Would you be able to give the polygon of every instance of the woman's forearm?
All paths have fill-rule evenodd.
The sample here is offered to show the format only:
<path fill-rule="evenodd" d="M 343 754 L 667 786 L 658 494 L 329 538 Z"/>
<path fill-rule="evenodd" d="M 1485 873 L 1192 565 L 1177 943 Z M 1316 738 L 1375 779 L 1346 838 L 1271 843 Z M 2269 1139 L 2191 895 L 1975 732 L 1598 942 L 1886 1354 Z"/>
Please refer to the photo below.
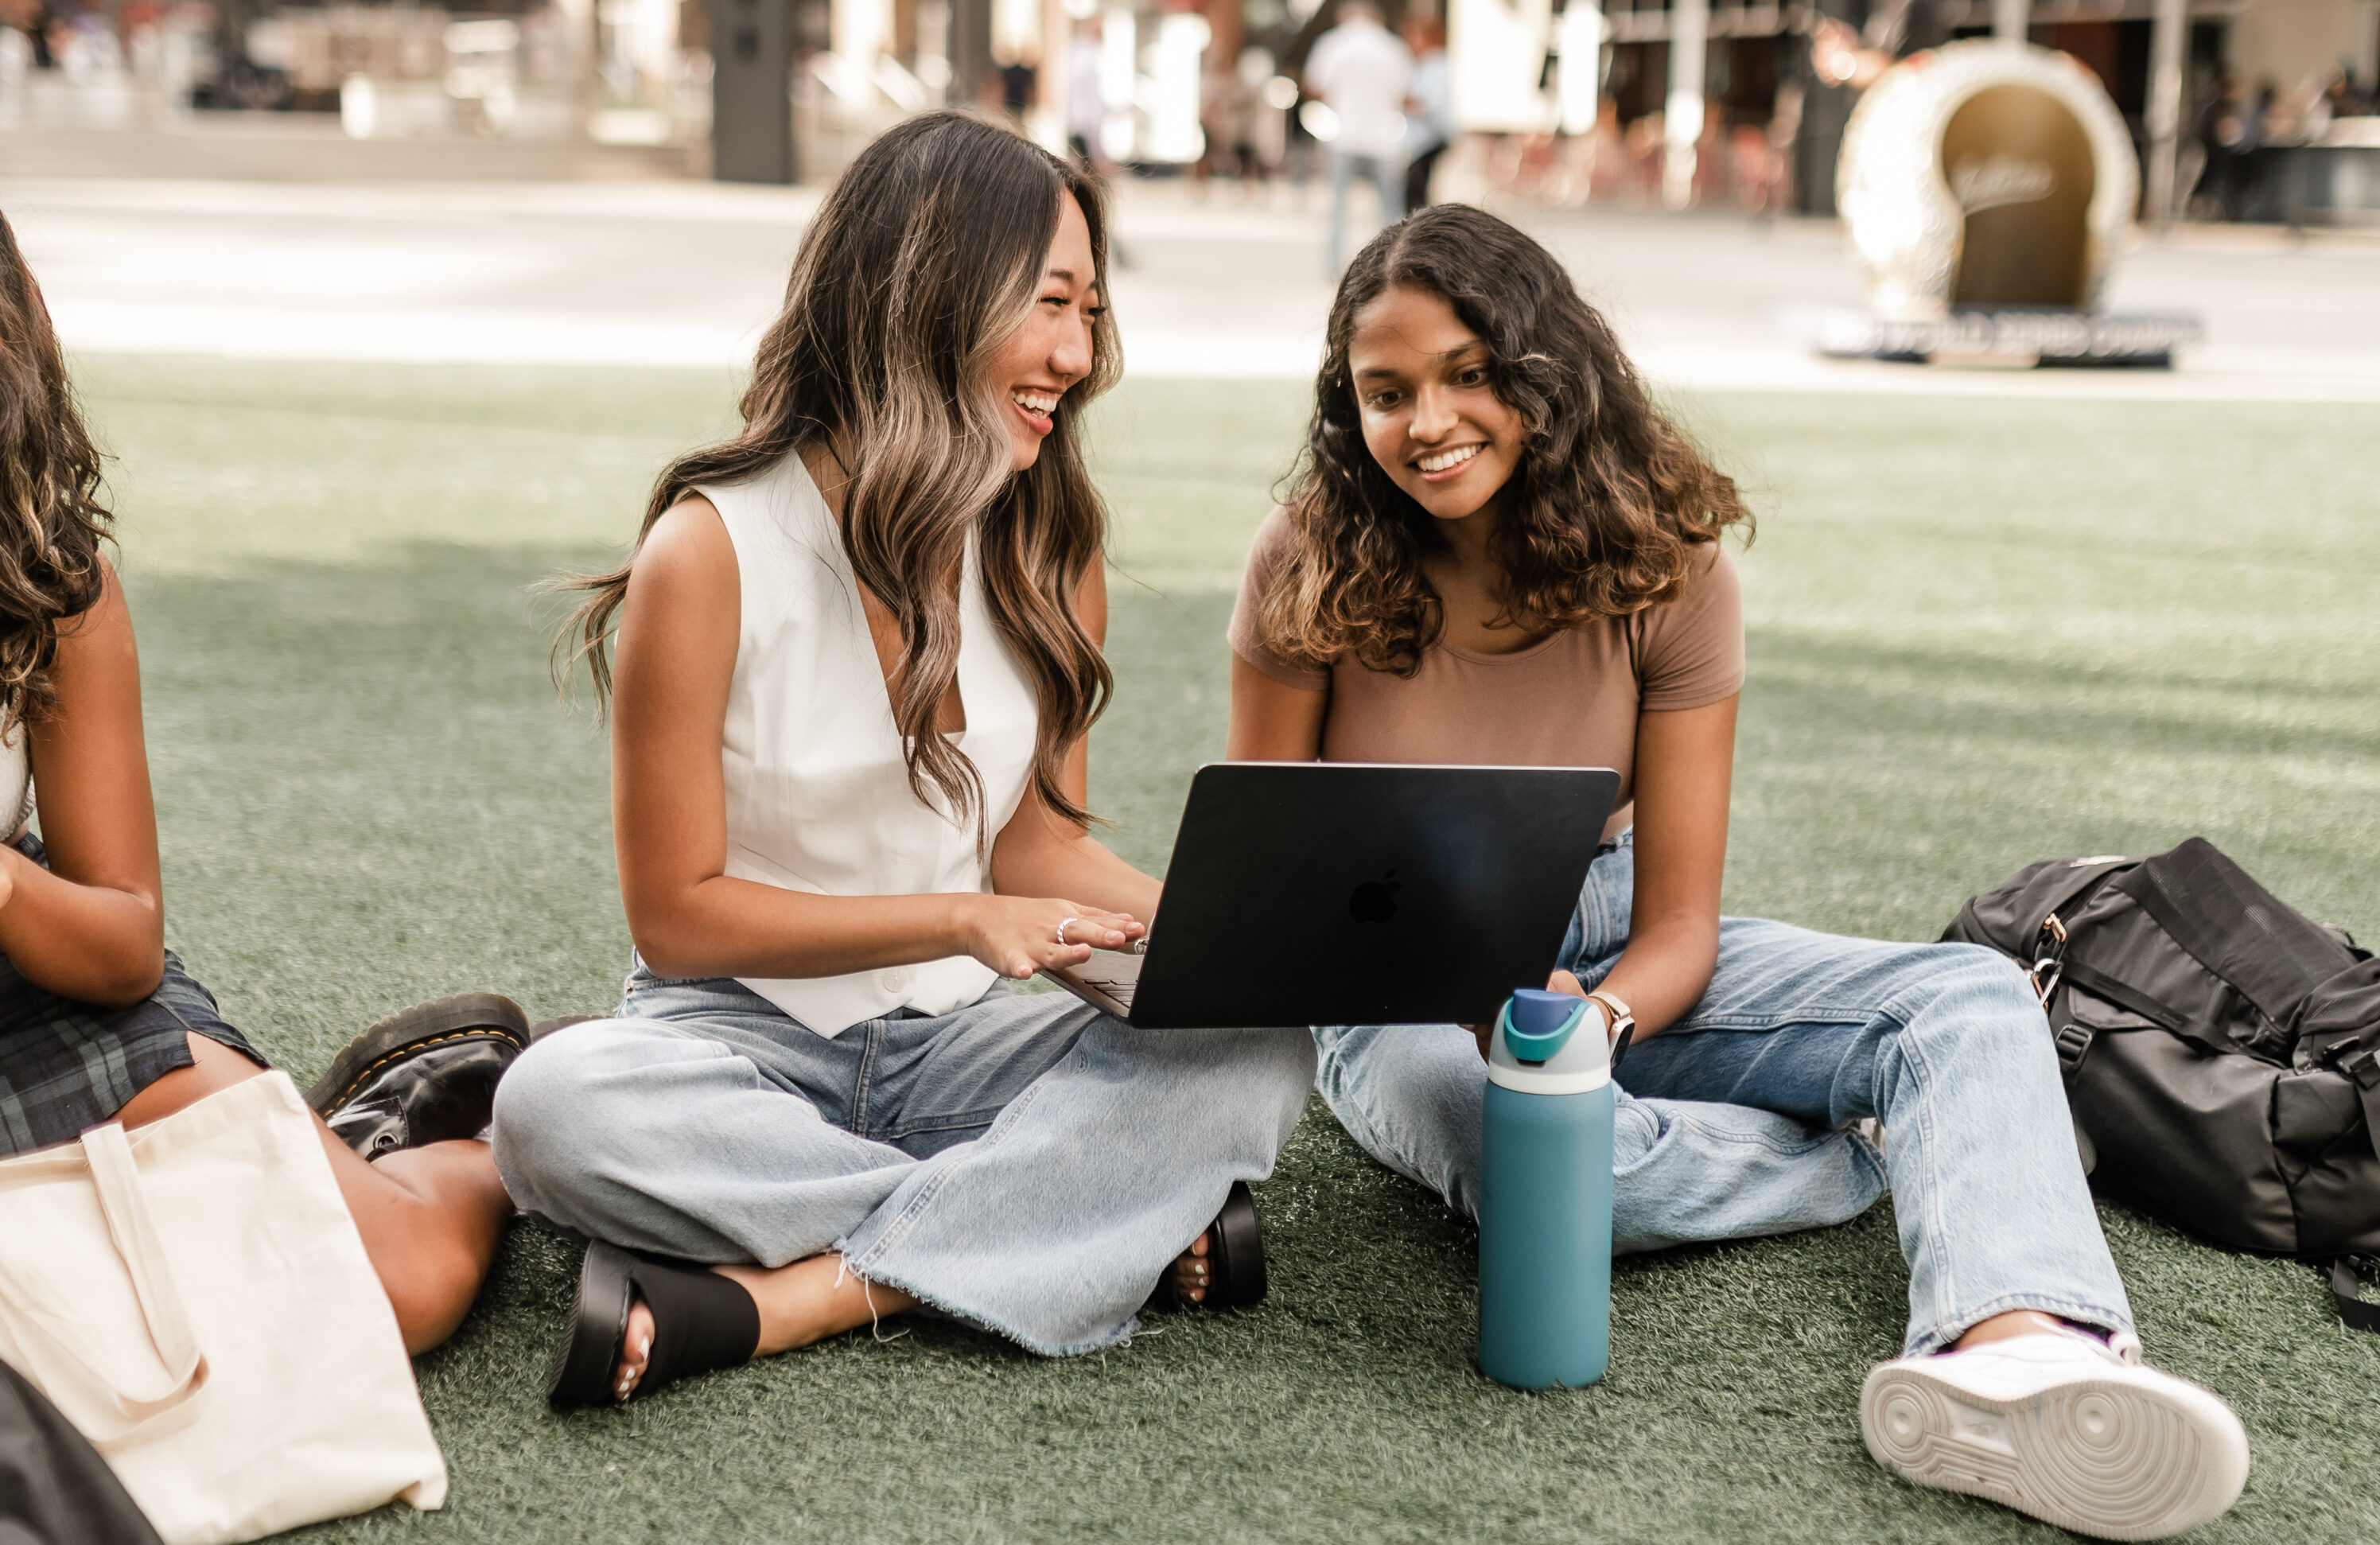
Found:
<path fill-rule="evenodd" d="M 1634 1039 L 1643 1040 L 1660 1032 L 1683 1016 L 1704 993 L 1715 968 L 1718 944 L 1717 918 L 1684 917 L 1635 925 L 1617 965 L 1599 986 L 1630 1006 L 1635 1020 Z"/>
<path fill-rule="evenodd" d="M 1716 967 L 1737 698 L 1697 708 L 1639 714 L 1633 894 L 1629 942 L 1603 987 L 1631 1006 L 1639 1039 L 1659 1033 L 1690 1010 L 1706 988 Z"/>
<path fill-rule="evenodd" d="M 1062 839 L 1046 839 L 1026 845 L 1004 843 L 995 850 L 991 870 L 993 889 L 1001 894 L 1062 897 L 1103 909 L 1126 914 L 1146 924 L 1153 918 L 1162 893 L 1161 882 L 1142 872 L 1087 834 Z"/>
<path fill-rule="evenodd" d="M 0 868 L 5 868 L 7 894 L 0 908 L 0 949 L 21 975 L 38 986 L 81 1002 L 117 1007 L 137 1003 L 155 990 L 164 973 L 162 912 L 154 898 L 124 890 L 78 883 L 53 873 L 11 848 L 0 847 Z"/>
<path fill-rule="evenodd" d="M 631 903 L 630 927 L 638 954 L 650 970 L 662 977 L 690 979 L 723 977 L 774 979 L 821 978 L 912 964 L 968 953 L 966 908 L 976 896 L 941 894 L 851 897 L 813 894 L 722 875 L 702 880 L 679 894 Z"/>

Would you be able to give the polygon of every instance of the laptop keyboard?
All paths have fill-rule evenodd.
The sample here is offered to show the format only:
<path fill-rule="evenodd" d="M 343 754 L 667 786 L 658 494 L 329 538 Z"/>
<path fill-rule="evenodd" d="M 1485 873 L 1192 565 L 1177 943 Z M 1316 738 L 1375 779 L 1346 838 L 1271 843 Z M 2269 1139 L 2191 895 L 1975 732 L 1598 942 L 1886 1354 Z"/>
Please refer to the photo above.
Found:
<path fill-rule="evenodd" d="M 1084 984 L 1097 989 L 1128 1010 L 1132 1005 L 1142 957 L 1095 955 L 1091 960 L 1071 969 L 1074 977 Z"/>

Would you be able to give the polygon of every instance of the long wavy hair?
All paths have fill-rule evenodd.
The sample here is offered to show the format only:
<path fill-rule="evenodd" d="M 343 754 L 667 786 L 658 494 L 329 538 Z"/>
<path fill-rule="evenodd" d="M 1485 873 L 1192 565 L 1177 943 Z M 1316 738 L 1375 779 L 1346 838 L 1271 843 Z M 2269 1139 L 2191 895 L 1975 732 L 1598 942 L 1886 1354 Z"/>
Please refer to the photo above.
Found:
<path fill-rule="evenodd" d="M 45 303 L 5 216 L 0 216 L 0 736 L 17 735 L 23 724 L 47 720 L 57 708 L 54 672 L 61 625 L 91 610 L 102 594 L 104 579 L 99 547 L 111 537 L 113 515 L 100 500 L 102 463 L 82 422 Z"/>
<path fill-rule="evenodd" d="M 988 367 L 1035 303 L 1064 198 L 1074 198 L 1089 227 L 1097 280 L 1104 296 L 1107 253 L 1103 201 L 1094 181 L 1008 129 L 960 112 L 936 112 L 903 122 L 865 148 L 829 191 L 798 247 L 783 310 L 760 341 L 735 438 L 676 459 L 657 481 L 638 543 L 664 512 L 700 486 L 748 481 L 809 447 L 825 447 L 847 474 L 841 532 L 856 577 L 898 619 L 903 650 L 890 689 L 913 793 L 987 837 L 979 774 L 936 724 L 938 708 L 956 676 L 960 642 L 958 583 L 971 530 L 990 613 L 1032 683 L 1038 712 L 1031 780 L 1041 799 L 1064 820 L 1090 820 L 1061 785 L 1063 755 L 1104 709 L 1113 678 L 1074 606 L 1076 585 L 1102 555 L 1107 515 L 1084 465 L 1076 418 L 1121 372 L 1115 325 L 1102 311 L 1095 323 L 1092 373 L 1067 392 L 1033 467 L 1013 473 L 1007 411 Z M 564 646 L 590 666 L 600 700 L 610 695 L 610 633 L 631 572 L 626 566 L 565 582 L 588 593 L 566 627 Z"/>
<path fill-rule="evenodd" d="M 1527 437 L 1488 544 L 1503 578 L 1499 625 L 1554 629 L 1635 613 L 1682 593 L 1694 548 L 1753 518 L 1735 488 L 1653 404 L 1605 319 L 1583 299 L 1557 258 L 1524 233 L 1477 208 L 1433 205 L 1384 230 L 1354 259 L 1333 301 L 1307 439 L 1286 499 L 1292 538 L 1257 623 L 1269 646 L 1288 658 L 1321 664 L 1349 655 L 1368 667 L 1410 677 L 1443 628 L 1442 602 L 1423 573 L 1424 557 L 1446 545 L 1435 518 L 1393 481 L 1366 447 L 1348 357 L 1360 313 L 1390 288 L 1409 287 L 1439 296 L 1488 347 L 1491 389 L 1524 420 Z"/>

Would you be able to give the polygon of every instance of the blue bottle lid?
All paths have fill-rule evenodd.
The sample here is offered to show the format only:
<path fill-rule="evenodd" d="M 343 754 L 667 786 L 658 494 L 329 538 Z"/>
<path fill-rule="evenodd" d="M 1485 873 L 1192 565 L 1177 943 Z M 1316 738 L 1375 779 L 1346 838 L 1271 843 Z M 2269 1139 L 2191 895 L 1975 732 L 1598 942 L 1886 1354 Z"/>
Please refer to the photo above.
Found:
<path fill-rule="evenodd" d="M 1587 1005 L 1585 1000 L 1566 994 L 1534 989 L 1517 989 L 1505 1008 L 1504 1041 L 1515 1059 L 1525 1064 L 1541 1064 L 1560 1052 L 1581 1021 Z"/>

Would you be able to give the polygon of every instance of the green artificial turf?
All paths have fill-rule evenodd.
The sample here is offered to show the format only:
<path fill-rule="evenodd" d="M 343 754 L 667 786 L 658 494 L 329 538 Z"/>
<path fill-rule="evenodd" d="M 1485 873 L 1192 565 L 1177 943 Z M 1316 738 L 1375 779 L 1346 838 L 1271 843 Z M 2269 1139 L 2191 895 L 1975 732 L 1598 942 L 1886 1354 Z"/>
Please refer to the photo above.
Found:
<path fill-rule="evenodd" d="M 1592 1391 L 1521 1396 L 1471 1371 L 1474 1235 L 1427 1196 L 1364 1160 L 1315 1106 L 1261 1195 L 1275 1286 L 1254 1313 L 1158 1318 L 1127 1349 L 1048 1363 L 944 1323 L 840 1342 L 684 1386 L 624 1411 L 549 1415 L 539 1387 L 575 1274 L 575 1253 L 541 1228 L 516 1227 L 478 1311 L 419 1374 L 455 1480 L 443 1513 L 387 1510 L 313 1536 L 598 1545 L 639 1539 L 2047 1539 L 2051 1531 L 1982 1503 L 1900 1485 L 1864 1457 L 1852 1408 L 1864 1368 L 1898 1350 L 1905 1283 L 1886 1204 L 1842 1229 L 1623 1262 L 1616 1275 L 1613 1372 Z M 2380 936 L 2380 645 L 2371 604 L 2380 550 L 2374 408 L 1732 395 L 1677 405 L 1763 514 L 1743 564 L 1751 637 L 1728 905 L 1843 931 L 1930 938 L 1964 896 L 2037 856 L 2155 848 L 2204 833 L 2308 912 Z M 174 943 L 257 1039 L 304 1081 L 367 1019 L 429 994 L 496 987 L 542 1016 L 607 1007 L 627 953 L 611 869 L 601 738 L 553 700 L 544 648 L 557 603 L 532 582 L 617 555 L 659 462 L 731 420 L 733 382 L 697 372 L 276 365 L 89 358 L 78 367 L 125 512 L 124 561 L 142 640 Z M 1094 796 L 1126 856 L 1161 865 L 1190 770 L 1220 750 L 1227 699 L 1221 632 L 1241 554 L 1298 436 L 1302 394 L 1284 384 L 1135 383 L 1097 411 L 1099 464 L 1118 516 L 1112 639 L 1120 698 L 1095 737 Z M 2208 1539 L 2366 1540 L 2380 1533 L 2380 1338 L 2344 1332 L 2304 1268 L 2226 1255 L 2112 1207 L 2103 1215 L 2154 1357 L 2219 1390 L 2241 1410 L 2257 1454 L 2246 1497 Z"/>

